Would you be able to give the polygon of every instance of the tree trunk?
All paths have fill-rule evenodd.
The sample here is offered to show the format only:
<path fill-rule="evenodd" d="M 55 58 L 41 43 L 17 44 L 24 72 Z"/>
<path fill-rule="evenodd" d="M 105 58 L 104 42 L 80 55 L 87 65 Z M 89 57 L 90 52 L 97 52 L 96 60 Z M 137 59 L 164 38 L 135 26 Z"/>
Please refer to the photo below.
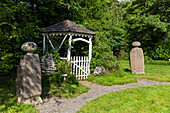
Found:
<path fill-rule="evenodd" d="M 163 37 L 163 41 L 166 43 L 168 40 L 168 31 L 166 31 Z"/>
<path fill-rule="evenodd" d="M 167 2 L 164 2 L 165 12 L 165 17 L 164 22 L 167 23 L 168 23 L 168 4 L 169 4 L 168 0 L 165 1 Z M 163 41 L 166 43 L 168 40 L 168 30 L 167 30 L 164 35 L 163 37 Z"/>

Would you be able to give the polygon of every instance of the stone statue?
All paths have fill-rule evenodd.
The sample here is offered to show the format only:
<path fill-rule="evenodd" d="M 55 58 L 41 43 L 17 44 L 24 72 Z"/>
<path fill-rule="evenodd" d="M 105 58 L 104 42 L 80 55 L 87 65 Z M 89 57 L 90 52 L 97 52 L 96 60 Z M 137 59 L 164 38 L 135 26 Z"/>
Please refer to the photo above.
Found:
<path fill-rule="evenodd" d="M 51 75 L 52 75 L 56 74 L 57 70 L 57 65 L 54 59 L 52 54 L 48 54 L 47 56 L 42 56 L 41 59 L 41 64 L 40 62 L 41 66 L 41 70 L 42 74 Z"/>
<path fill-rule="evenodd" d="M 21 47 L 21 48 L 25 53 L 26 51 L 26 55 L 25 55 L 20 59 L 20 63 L 17 70 L 16 86 L 17 90 L 16 94 L 17 98 L 17 101 L 22 104 L 35 104 L 42 103 L 42 100 L 40 96 L 42 91 L 41 84 L 41 70 L 40 66 L 39 55 L 37 54 L 33 54 L 34 50 L 35 52 L 37 48 L 37 45 L 33 42 L 25 42 Z"/>
<path fill-rule="evenodd" d="M 104 67 L 100 67 L 99 66 L 95 67 L 95 69 L 93 73 L 95 76 L 103 74 L 105 72 L 105 68 Z"/>
<path fill-rule="evenodd" d="M 144 56 L 142 48 L 137 48 L 142 44 L 140 42 L 136 41 L 132 43 L 132 46 L 135 48 L 132 48 L 131 52 L 130 50 L 130 62 L 131 70 L 133 74 L 145 74 L 144 69 Z"/>

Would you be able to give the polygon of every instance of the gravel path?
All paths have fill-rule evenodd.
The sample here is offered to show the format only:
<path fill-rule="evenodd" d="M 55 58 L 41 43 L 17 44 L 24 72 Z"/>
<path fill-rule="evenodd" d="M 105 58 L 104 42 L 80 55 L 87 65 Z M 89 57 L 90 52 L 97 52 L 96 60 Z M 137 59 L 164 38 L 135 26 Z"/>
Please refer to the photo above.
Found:
<path fill-rule="evenodd" d="M 36 108 L 40 110 L 40 113 L 74 113 L 79 109 L 85 104 L 90 101 L 99 97 L 105 94 L 110 92 L 117 91 L 125 89 L 132 88 L 140 86 L 154 85 L 169 84 L 170 84 L 170 82 L 160 82 L 148 80 L 140 80 L 142 81 L 138 81 L 138 83 L 131 83 L 122 85 L 104 86 L 98 85 L 90 82 L 84 81 L 82 81 L 80 82 L 86 86 L 91 88 L 91 90 L 86 93 L 83 94 L 75 98 L 71 99 L 54 98 L 54 97 L 47 100 L 45 100 L 45 103 L 41 105 L 37 105 Z"/>

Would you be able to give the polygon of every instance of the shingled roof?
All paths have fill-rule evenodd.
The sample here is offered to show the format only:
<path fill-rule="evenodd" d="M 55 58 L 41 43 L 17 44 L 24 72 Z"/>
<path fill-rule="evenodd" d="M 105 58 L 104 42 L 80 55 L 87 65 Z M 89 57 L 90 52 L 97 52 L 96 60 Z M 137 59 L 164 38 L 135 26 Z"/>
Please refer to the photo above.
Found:
<path fill-rule="evenodd" d="M 41 33 L 48 33 L 63 32 L 70 32 L 77 33 L 88 34 L 95 35 L 95 32 L 92 31 L 86 28 L 80 26 L 75 23 L 73 23 L 73 22 L 69 20 L 65 20 L 65 21 L 60 22 L 56 24 L 50 26 L 43 30 L 40 30 Z"/>

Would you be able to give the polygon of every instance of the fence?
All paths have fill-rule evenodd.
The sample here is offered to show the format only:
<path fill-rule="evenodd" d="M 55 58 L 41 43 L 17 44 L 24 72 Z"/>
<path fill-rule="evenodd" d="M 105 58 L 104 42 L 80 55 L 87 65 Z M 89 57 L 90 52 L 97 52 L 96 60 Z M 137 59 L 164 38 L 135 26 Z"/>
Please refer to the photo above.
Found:
<path fill-rule="evenodd" d="M 78 80 L 86 79 L 87 77 L 90 73 L 90 61 L 88 56 L 72 56 L 71 59 L 71 64 L 72 68 L 71 73 L 75 74 Z"/>

